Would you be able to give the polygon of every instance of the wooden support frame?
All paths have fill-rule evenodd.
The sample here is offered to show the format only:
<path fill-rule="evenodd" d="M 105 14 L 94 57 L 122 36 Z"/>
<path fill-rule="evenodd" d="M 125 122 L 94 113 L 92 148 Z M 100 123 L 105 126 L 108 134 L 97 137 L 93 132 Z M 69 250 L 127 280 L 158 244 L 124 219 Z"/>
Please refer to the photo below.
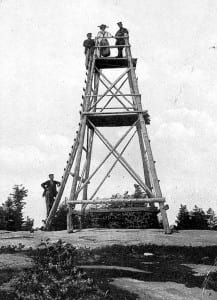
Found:
<path fill-rule="evenodd" d="M 127 147 L 130 143 L 134 136 L 136 132 L 137 131 L 135 131 L 126 144 L 119 155 L 114 162 L 110 168 L 101 181 L 91 196 L 90 199 L 91 200 L 93 199 L 101 187 L 104 183 L 105 181 L 109 176 L 117 163 L 120 156 L 122 156 Z M 82 208 L 83 213 L 84 211 L 86 206 L 85 204 Z"/>
<path fill-rule="evenodd" d="M 158 198 L 160 197 L 155 197 L 153 198 L 144 198 L 146 199 L 140 198 L 113 198 L 115 199 L 109 198 L 105 198 L 94 200 L 84 199 L 86 200 L 78 200 L 70 201 L 66 202 L 70 205 L 83 204 L 110 204 L 115 203 L 113 204 L 122 203 L 136 203 L 140 204 L 147 203 L 153 203 L 157 202 L 159 203 L 163 203 L 165 202 L 165 198 L 164 197 Z"/>
<path fill-rule="evenodd" d="M 104 97 L 105 96 L 109 93 L 107 92 L 111 92 L 111 89 L 115 87 L 113 86 L 117 86 L 115 85 L 128 73 L 130 69 L 129 68 L 123 72 L 111 85 L 99 99 L 98 98 L 96 102 L 94 102 L 94 105 L 93 105 L 88 109 L 90 110 L 94 108 Z"/>
<path fill-rule="evenodd" d="M 121 87 L 116 88 L 116 91 L 113 93 L 111 89 L 112 96 L 111 97 L 106 104 L 105 107 L 108 106 L 108 105 L 114 97 L 126 110 L 128 110 L 126 105 L 122 102 L 118 96 L 115 95 L 120 91 L 120 90 L 122 86 L 123 86 L 127 79 L 127 77 L 122 83 L 120 86 Z M 102 79 L 101 79 L 100 78 L 101 83 L 107 88 L 108 91 L 109 87 Z"/>
<path fill-rule="evenodd" d="M 113 83 L 107 78 L 108 77 L 104 75 L 102 71 L 96 68 L 97 72 L 101 73 L 100 74 L 108 83 L 109 84 L 111 85 Z M 133 102 L 132 104 L 131 101 L 127 98 L 125 94 L 120 91 L 120 95 L 132 106 L 133 106 Z M 117 89 L 114 85 L 114 89 L 116 90 Z M 130 96 L 132 96 L 131 94 Z"/>
<path fill-rule="evenodd" d="M 119 154 L 109 142 L 91 122 L 89 121 L 93 127 L 95 131 L 96 134 L 110 151 L 112 150 L 112 154 L 117 158 L 117 156 L 119 161 L 122 165 L 134 179 L 144 190 L 150 197 L 154 197 L 154 196 L 151 191 L 148 187 L 143 181 L 140 177 L 127 162 L 122 156 L 119 157 Z"/>
<path fill-rule="evenodd" d="M 123 103 L 118 97 L 119 97 L 118 93 L 123 86 L 127 80 L 127 78 L 126 78 L 117 89 L 114 94 L 113 92 L 111 96 L 111 97 L 104 106 L 101 110 L 100 112 L 104 111 L 104 110 L 112 100 L 114 97 L 118 100 L 121 105 L 122 103 L 122 107 L 128 111 L 129 111 L 128 107 L 125 105 Z M 106 85 L 105 85 L 106 87 L 108 86 Z"/>
<path fill-rule="evenodd" d="M 140 113 L 139 116 L 139 123 L 141 127 L 141 132 L 144 142 L 146 150 L 147 156 L 148 167 L 150 178 L 152 181 L 153 186 L 155 194 L 158 197 L 162 197 L 162 194 L 158 179 L 154 161 L 149 139 L 146 126 L 144 119 Z M 133 93 L 135 94 L 139 94 L 139 92 L 135 70 L 133 66 L 132 57 L 130 47 L 126 47 L 126 52 L 128 59 L 130 68 L 129 75 L 129 83 L 132 88 Z M 166 234 L 170 234 L 169 224 L 167 216 L 166 211 L 161 203 L 159 203 L 160 210 L 161 212 L 164 229 Z M 139 111 L 142 107 L 141 102 L 141 97 L 135 96 L 134 99 L 137 108 Z M 129 41 L 127 37 L 125 40 L 126 45 L 129 45 Z"/>
<path fill-rule="evenodd" d="M 89 61 L 86 84 L 84 91 L 83 101 L 78 133 L 69 159 L 66 166 L 60 188 L 52 209 L 46 223 L 46 230 L 50 227 L 52 219 L 59 203 L 65 187 L 66 182 L 74 164 L 73 177 L 68 208 L 67 227 L 69 232 L 73 231 L 72 216 L 74 213 L 74 206 L 81 203 L 84 209 L 88 203 L 97 204 L 94 199 L 97 193 L 116 165 L 119 162 L 131 176 L 142 188 L 147 194 L 149 198 L 141 199 L 110 199 L 114 203 L 137 203 L 141 205 L 149 203 L 151 211 L 159 211 L 153 204 L 158 202 L 160 211 L 162 216 L 165 233 L 170 233 L 166 211 L 165 200 L 162 195 L 156 170 L 147 130 L 146 125 L 150 123 L 149 115 L 142 110 L 141 97 L 139 92 L 135 69 L 137 59 L 132 59 L 130 46 L 127 36 L 124 47 L 126 52 L 126 57 L 121 61 L 114 58 L 102 60 L 97 58 L 97 46 L 91 60 Z M 144 179 L 140 177 L 125 159 L 122 155 L 137 131 L 141 155 L 144 175 Z M 110 152 L 105 157 L 90 175 L 90 169 L 92 153 L 93 141 L 95 133 Z M 106 138 L 98 129 L 98 127 L 110 127 L 113 126 L 131 126 L 114 146 Z M 115 160 L 90 197 L 88 197 L 88 186 L 92 178 L 112 154 L 115 158 Z M 125 68 L 125 71 L 112 82 L 103 74 L 102 69 L 108 68 Z M 137 129 L 132 136 L 120 152 L 117 148 L 129 133 L 133 127 Z M 123 93 L 121 90 L 128 79 L 130 89 L 130 93 Z M 145 211 L 146 207 L 142 206 L 138 207 L 127 207 L 128 211 L 132 211 L 131 208 L 139 211 Z M 98 93 L 99 83 L 105 87 L 106 91 L 100 95 Z M 120 106 L 112 107 L 111 102 L 115 98 Z M 98 203 L 109 203 L 109 199 L 104 199 L 100 199 Z M 83 190 L 82 200 L 77 200 Z M 105 104 L 98 106 L 104 98 Z M 83 169 L 80 174 L 81 161 L 83 165 Z M 121 212 L 127 209 L 117 208 Z M 121 47 L 116 45 L 113 48 Z M 112 112 L 108 110 L 117 110 Z M 127 97 L 131 97 L 130 101 Z"/>
<path fill-rule="evenodd" d="M 105 162 L 112 154 L 115 150 L 120 144 L 129 133 L 135 125 L 137 121 L 125 132 L 125 133 L 119 140 L 112 149 L 109 149 L 110 151 L 102 161 L 95 169 L 92 173 L 84 183 L 82 187 L 78 191 L 79 194 L 80 192 L 83 188 L 84 188 L 97 172 L 102 166 Z M 95 133 L 95 130 L 94 131 Z"/>

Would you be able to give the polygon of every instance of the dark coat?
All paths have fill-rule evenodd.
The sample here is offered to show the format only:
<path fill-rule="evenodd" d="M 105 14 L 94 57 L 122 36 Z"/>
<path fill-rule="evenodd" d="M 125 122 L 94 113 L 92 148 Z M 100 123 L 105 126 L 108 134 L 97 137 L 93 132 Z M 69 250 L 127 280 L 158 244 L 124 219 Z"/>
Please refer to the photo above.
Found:
<path fill-rule="evenodd" d="M 55 197 L 57 194 L 57 186 L 60 186 L 60 182 L 53 180 L 54 181 L 49 180 L 45 181 L 45 182 L 41 184 L 42 188 L 44 188 L 45 192 L 44 190 L 43 196 L 45 196 L 47 190 L 48 191 L 49 191 L 52 196 Z"/>
<path fill-rule="evenodd" d="M 126 34 L 128 35 L 128 31 L 127 29 L 122 27 L 123 28 L 121 28 L 116 32 L 115 37 L 120 37 L 124 37 L 125 33 Z M 117 39 L 116 40 L 116 45 L 125 45 L 125 41 L 124 38 L 123 39 L 119 38 Z"/>
<path fill-rule="evenodd" d="M 90 49 L 91 49 L 92 53 L 94 49 L 93 47 L 95 46 L 95 40 L 93 39 L 87 39 L 83 42 L 83 46 L 85 47 L 85 52 L 83 53 L 87 54 L 87 50 Z"/>

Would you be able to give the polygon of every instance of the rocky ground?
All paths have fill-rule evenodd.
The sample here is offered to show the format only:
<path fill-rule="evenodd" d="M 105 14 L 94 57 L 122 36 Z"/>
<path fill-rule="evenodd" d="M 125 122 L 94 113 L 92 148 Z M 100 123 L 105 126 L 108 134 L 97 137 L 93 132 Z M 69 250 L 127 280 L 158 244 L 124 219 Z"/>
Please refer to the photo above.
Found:
<path fill-rule="evenodd" d="M 203 289 L 203 285 L 199 283 L 205 281 L 210 270 L 215 272 L 214 260 L 206 256 L 202 257 L 198 263 L 192 263 L 181 261 L 177 264 L 174 258 L 169 257 L 170 263 L 166 264 L 166 258 L 155 253 L 144 253 L 144 256 L 137 259 L 135 265 L 129 261 L 125 264 L 109 263 L 109 259 L 104 261 L 94 261 L 85 265 L 84 263 L 81 267 L 89 272 L 107 273 L 111 278 L 111 284 L 115 287 L 121 288 L 137 295 L 137 299 L 158 300 L 180 300 L 187 299 L 191 300 L 206 299 L 217 299 L 217 293 L 211 289 Z M 25 249 L 30 247 L 35 248 L 43 241 L 49 239 L 52 243 L 60 239 L 72 244 L 77 247 L 88 248 L 92 250 L 114 245 L 124 246 L 137 245 L 145 245 L 150 244 L 158 246 L 164 246 L 168 249 L 175 246 L 180 247 L 198 247 L 198 252 L 203 247 L 209 248 L 217 246 L 217 232 L 213 231 L 180 231 L 166 236 L 162 230 L 116 229 L 86 229 L 69 234 L 65 231 L 51 232 L 36 231 L 32 233 L 26 232 L 14 232 L 0 231 L 0 248 L 6 246 L 23 244 Z M 25 267 L 31 267 L 32 263 L 30 259 L 22 253 L 14 254 L 2 253 L 0 256 L 0 270 L 9 269 L 15 272 Z M 189 275 L 182 278 L 189 278 L 189 282 L 173 279 L 177 276 L 166 276 L 164 281 L 164 273 L 161 268 L 165 266 L 165 274 L 175 272 L 180 275 L 182 271 Z M 8 289 L 7 283 L 4 283 L 1 288 Z M 159 273 L 161 277 L 157 276 L 158 270 L 159 265 Z M 199 277 L 202 281 L 196 281 Z M 155 276 L 151 273 L 156 272 Z M 125 257 L 125 263 L 128 258 Z"/>

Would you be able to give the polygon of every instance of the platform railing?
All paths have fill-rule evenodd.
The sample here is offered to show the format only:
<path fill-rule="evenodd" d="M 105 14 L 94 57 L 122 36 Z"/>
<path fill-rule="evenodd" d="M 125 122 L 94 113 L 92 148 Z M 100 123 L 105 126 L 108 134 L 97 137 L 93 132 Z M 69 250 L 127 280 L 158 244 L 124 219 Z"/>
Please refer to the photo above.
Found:
<path fill-rule="evenodd" d="M 107 58 L 111 56 L 109 55 L 107 56 L 103 56 L 101 53 L 100 49 L 104 49 L 108 48 L 109 50 L 111 49 L 122 48 L 124 49 L 129 48 L 131 47 L 129 43 L 129 35 L 124 34 L 126 35 L 119 37 L 112 36 L 110 37 L 95 37 L 95 45 L 94 49 L 95 49 L 94 53 L 98 59 L 98 57 L 102 58 L 105 57 Z M 125 40 L 125 43 L 122 45 L 110 45 L 108 41 L 109 40 L 113 40 L 117 41 L 118 39 Z M 108 44 L 106 45 L 100 45 L 100 44 L 103 40 L 103 42 L 107 41 Z"/>

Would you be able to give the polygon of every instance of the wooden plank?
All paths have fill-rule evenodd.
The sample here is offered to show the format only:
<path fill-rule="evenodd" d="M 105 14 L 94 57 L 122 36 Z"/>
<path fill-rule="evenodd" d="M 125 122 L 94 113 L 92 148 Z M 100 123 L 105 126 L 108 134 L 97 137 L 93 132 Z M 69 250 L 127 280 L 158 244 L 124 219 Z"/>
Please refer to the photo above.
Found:
<path fill-rule="evenodd" d="M 127 68 L 128 66 L 128 59 L 124 58 L 116 58 L 112 57 L 110 58 L 97 58 L 96 61 L 96 66 L 98 69 L 117 68 Z M 133 63 L 134 67 L 136 67 L 137 61 L 137 59 L 133 59 Z"/>
<path fill-rule="evenodd" d="M 88 116 L 88 120 L 96 127 L 115 127 L 126 126 L 130 126 L 138 120 L 139 114 L 139 113 L 131 111 L 132 112 L 107 112 L 99 113 L 101 112 L 93 113 L 84 113 L 84 115 Z M 148 113 L 144 112 L 143 114 L 143 118 L 145 118 L 145 122 L 150 123 L 150 121 Z M 92 127 L 90 123 L 88 127 Z"/>
<path fill-rule="evenodd" d="M 128 212 L 152 212 L 159 213 L 159 209 L 156 208 L 154 209 L 150 207 L 126 207 L 124 208 L 99 208 L 93 209 L 95 208 L 86 209 L 85 214 L 96 213 L 110 213 L 117 212 L 121 213 Z M 82 211 L 74 210 L 73 209 L 72 214 L 78 214 L 82 215 L 83 213 Z"/>
<path fill-rule="evenodd" d="M 71 205 L 82 204 L 106 204 L 111 203 L 109 204 L 116 203 L 140 203 L 138 204 L 147 203 L 155 203 L 153 202 L 163 203 L 165 202 L 165 198 L 161 197 L 163 198 L 142 198 L 144 199 L 138 198 L 113 198 L 115 199 L 110 198 L 106 198 L 89 200 L 78 200 L 70 201 L 72 200 L 67 201 L 67 204 Z"/>

